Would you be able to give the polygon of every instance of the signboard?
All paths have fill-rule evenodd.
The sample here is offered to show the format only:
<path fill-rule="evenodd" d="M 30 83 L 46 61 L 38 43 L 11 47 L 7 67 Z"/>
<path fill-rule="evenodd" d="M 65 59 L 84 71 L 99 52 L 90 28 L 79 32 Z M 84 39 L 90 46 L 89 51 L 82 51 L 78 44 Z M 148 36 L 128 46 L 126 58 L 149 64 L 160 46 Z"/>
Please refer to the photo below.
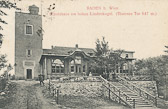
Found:
<path fill-rule="evenodd" d="M 25 66 L 34 66 L 34 62 L 32 61 L 33 62 L 27 61 L 25 61 Z"/>

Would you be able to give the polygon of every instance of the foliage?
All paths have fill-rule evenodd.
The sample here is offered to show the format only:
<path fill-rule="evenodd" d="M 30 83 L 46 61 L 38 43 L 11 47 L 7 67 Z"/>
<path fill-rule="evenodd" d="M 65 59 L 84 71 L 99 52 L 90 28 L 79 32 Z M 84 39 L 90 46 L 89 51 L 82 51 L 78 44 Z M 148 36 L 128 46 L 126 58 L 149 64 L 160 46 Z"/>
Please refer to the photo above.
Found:
<path fill-rule="evenodd" d="M 0 58 L 0 70 L 5 67 L 7 67 L 6 62 L 7 62 L 6 57 L 6 55 L 1 55 Z"/>
<path fill-rule="evenodd" d="M 4 90 L 6 86 L 6 84 L 7 82 L 5 78 L 0 77 L 0 92 Z"/>
<path fill-rule="evenodd" d="M 92 61 L 92 69 L 94 69 L 97 73 L 102 74 L 103 74 L 104 71 L 106 73 L 113 72 L 120 66 L 124 63 L 125 63 L 125 58 L 122 58 L 121 55 L 123 51 L 124 50 L 115 50 L 109 49 L 108 43 L 105 39 L 105 37 L 102 37 L 102 38 L 101 42 L 98 38 L 96 41 L 96 50 L 95 48 L 96 54 L 96 58 L 95 58 L 93 63 Z"/>
<path fill-rule="evenodd" d="M 159 89 L 166 86 L 168 83 L 167 79 L 168 77 L 168 56 L 164 55 L 161 56 L 150 58 L 138 60 L 135 63 L 135 73 L 138 74 L 139 74 L 151 77 L 151 80 L 153 80 L 157 82 L 158 88 Z"/>
<path fill-rule="evenodd" d="M 3 21 L 2 16 L 7 16 L 8 14 L 2 10 L 3 8 L 12 9 L 12 8 L 17 10 L 21 10 L 18 8 L 17 9 L 16 2 L 13 3 L 8 0 L 3 0 L 1 1 L 0 2 L 0 9 L 1 7 L 0 12 L 0 23 L 3 24 L 8 24 L 4 19 Z M 0 33 L 0 42 L 1 44 L 3 40 L 2 39 L 4 35 Z M 0 30 L 3 30 L 3 28 L 0 24 Z"/>
<path fill-rule="evenodd" d="M 1 7 L 0 12 L 0 24 L 9 24 L 4 20 L 3 21 L 2 16 L 7 16 L 8 14 L 1 9 L 5 8 L 8 9 L 12 9 L 12 8 L 17 10 L 21 10 L 18 8 L 17 9 L 16 2 L 13 3 L 8 0 L 1 0 L 0 3 L 0 9 Z M 8 71 L 12 69 L 12 68 L 10 64 L 9 63 L 9 67 L 6 63 L 7 63 L 6 56 L 7 55 L 1 55 L 0 53 L 0 70 L 6 67 L 8 68 L 6 72 L 10 72 Z M 4 35 L 0 33 L 0 47 L 1 47 L 3 40 Z M 3 27 L 0 25 L 0 30 L 3 30 Z"/>
<path fill-rule="evenodd" d="M 166 49 L 165 52 L 168 53 L 168 46 L 165 46 Z"/>

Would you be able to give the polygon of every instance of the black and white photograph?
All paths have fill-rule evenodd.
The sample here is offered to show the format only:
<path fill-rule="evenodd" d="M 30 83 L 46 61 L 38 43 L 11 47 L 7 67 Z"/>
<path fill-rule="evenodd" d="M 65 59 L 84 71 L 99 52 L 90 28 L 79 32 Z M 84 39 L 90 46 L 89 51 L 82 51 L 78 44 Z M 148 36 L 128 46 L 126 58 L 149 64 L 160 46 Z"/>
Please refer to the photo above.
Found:
<path fill-rule="evenodd" d="M 0 0 L 0 109 L 168 109 L 168 22 L 168 0 Z"/>

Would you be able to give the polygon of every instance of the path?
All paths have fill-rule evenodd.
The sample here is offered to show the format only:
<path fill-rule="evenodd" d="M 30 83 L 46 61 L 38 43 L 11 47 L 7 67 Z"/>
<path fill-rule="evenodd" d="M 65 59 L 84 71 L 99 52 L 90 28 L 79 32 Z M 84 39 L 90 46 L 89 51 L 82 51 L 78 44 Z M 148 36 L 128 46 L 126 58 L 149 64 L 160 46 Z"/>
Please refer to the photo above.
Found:
<path fill-rule="evenodd" d="M 16 94 L 13 95 L 14 100 L 13 98 L 13 102 L 3 108 L 4 109 L 52 109 L 56 108 L 58 109 L 58 106 L 56 105 L 51 105 L 46 98 L 43 97 L 42 89 L 46 88 L 41 86 L 40 86 L 38 82 L 39 81 L 25 81 L 19 80 L 21 81 L 12 81 L 14 82 L 18 85 L 16 85 L 17 90 Z"/>

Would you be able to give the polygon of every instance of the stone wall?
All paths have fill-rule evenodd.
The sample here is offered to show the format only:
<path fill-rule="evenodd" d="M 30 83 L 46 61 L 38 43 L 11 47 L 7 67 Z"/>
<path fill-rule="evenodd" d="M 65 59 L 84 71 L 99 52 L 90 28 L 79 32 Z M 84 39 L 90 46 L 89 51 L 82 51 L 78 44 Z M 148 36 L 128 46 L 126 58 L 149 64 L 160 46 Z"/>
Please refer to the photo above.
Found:
<path fill-rule="evenodd" d="M 54 85 L 54 87 L 59 87 L 60 85 L 59 91 L 60 89 L 60 94 L 62 95 L 77 96 L 93 97 L 103 96 L 102 95 L 102 83 L 100 82 L 73 82 L 59 83 L 55 82 Z"/>
<path fill-rule="evenodd" d="M 132 83 L 137 85 L 138 87 L 142 88 L 146 91 L 153 95 L 158 96 L 157 85 L 156 86 L 156 81 L 131 81 Z"/>

